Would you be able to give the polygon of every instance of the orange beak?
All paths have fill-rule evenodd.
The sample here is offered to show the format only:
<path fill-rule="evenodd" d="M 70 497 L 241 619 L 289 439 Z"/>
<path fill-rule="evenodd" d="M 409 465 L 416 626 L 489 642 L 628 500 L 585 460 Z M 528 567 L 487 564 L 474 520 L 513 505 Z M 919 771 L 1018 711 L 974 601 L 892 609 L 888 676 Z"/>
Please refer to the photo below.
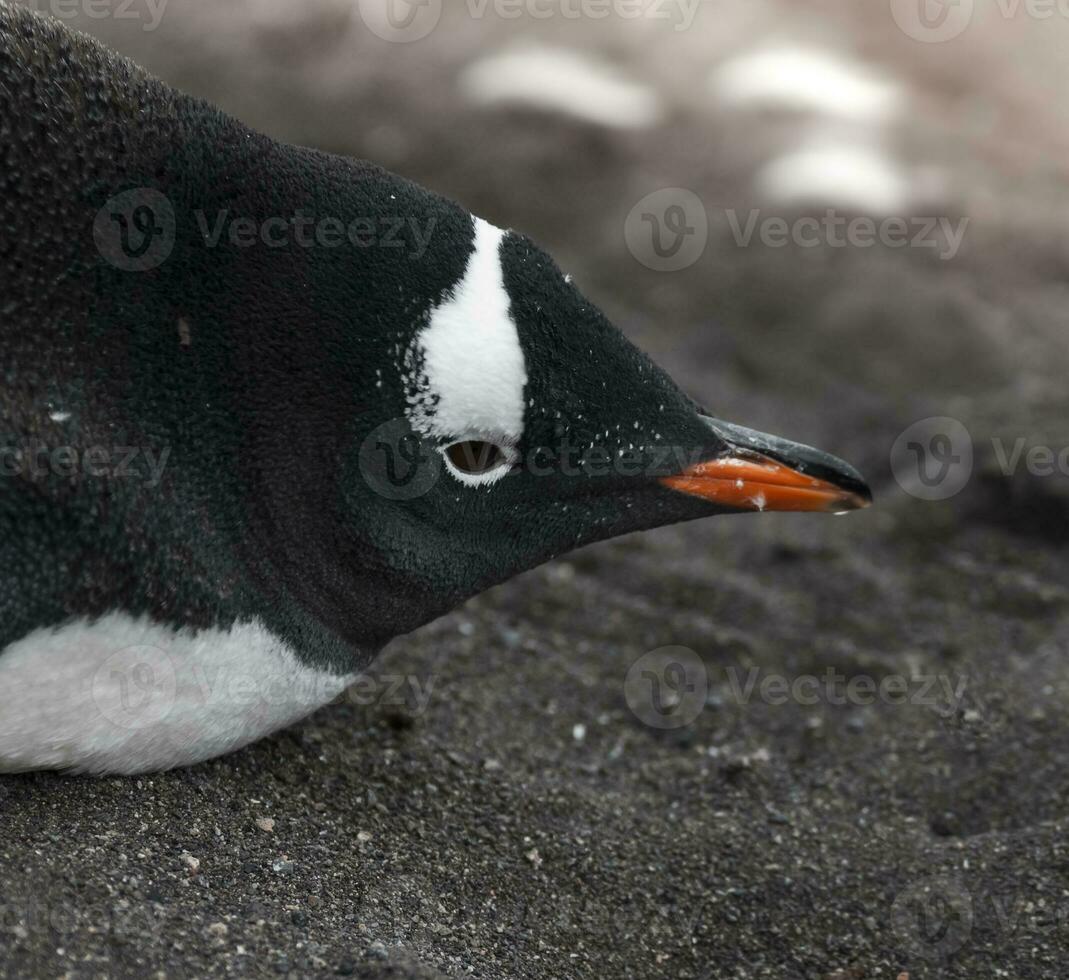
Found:
<path fill-rule="evenodd" d="M 813 448 L 702 416 L 727 447 L 721 455 L 689 467 L 681 473 L 660 479 L 663 485 L 721 506 L 743 511 L 802 511 L 839 513 L 868 507 L 871 502 L 871 493 L 858 472 L 841 460 Z"/>

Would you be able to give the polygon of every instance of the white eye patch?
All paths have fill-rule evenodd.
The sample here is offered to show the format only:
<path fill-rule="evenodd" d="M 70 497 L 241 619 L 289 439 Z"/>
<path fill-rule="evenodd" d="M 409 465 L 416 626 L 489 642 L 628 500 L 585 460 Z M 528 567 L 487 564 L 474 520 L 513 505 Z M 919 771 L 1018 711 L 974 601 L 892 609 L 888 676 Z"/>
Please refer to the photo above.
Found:
<path fill-rule="evenodd" d="M 505 232 L 476 217 L 474 246 L 463 277 L 430 315 L 427 326 L 418 334 L 406 365 L 418 371 L 418 377 L 408 377 L 408 419 L 417 432 L 444 442 L 481 440 L 512 448 L 523 437 L 524 391 L 527 379 L 524 357 L 503 279 L 500 248 Z"/>

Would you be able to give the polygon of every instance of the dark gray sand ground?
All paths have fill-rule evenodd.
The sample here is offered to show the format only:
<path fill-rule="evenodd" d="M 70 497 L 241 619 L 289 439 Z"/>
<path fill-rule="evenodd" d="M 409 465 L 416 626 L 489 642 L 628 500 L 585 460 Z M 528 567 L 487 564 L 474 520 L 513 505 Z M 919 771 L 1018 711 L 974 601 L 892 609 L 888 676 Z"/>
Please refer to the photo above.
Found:
<path fill-rule="evenodd" d="M 173 1 L 158 32 L 144 33 L 112 20 L 85 25 L 172 82 L 213 99 L 274 135 L 376 158 L 542 240 L 619 323 L 722 416 L 817 443 L 858 463 L 874 483 L 877 507 L 845 518 L 768 515 L 710 521 L 595 546 L 522 576 L 387 649 L 366 685 L 294 728 L 232 756 L 187 770 L 130 780 L 31 775 L 0 780 L 0 975 L 18 977 L 270 975 L 399 978 L 464 977 L 874 980 L 1064 976 L 1069 942 L 1069 658 L 1068 477 L 999 467 L 1014 443 L 1066 447 L 1067 304 L 1063 174 L 1052 163 L 1063 133 L 1030 99 L 1025 67 L 1010 70 L 998 47 L 925 49 L 872 41 L 880 31 L 839 4 L 806 4 L 907 84 L 912 106 L 891 145 L 941 160 L 955 176 L 943 208 L 973 218 L 961 255 L 942 262 L 926 250 L 737 249 L 719 226 L 701 262 L 676 276 L 648 272 L 627 252 L 621 228 L 633 203 L 657 186 L 688 186 L 709 202 L 746 201 L 745 172 L 765 130 L 738 120 L 695 115 L 686 92 L 661 128 L 622 135 L 545 114 L 471 110 L 452 91 L 457 64 L 502 42 L 508 27 L 461 25 L 402 51 L 347 29 L 327 0 L 280 26 L 243 6 Z M 914 421 L 938 414 L 960 419 L 972 433 L 975 467 L 962 492 L 944 502 L 921 501 L 901 491 L 888 464 L 893 440 Z M 641 656 L 665 646 L 688 647 L 693 721 L 673 728 L 643 723 Z M 671 82 L 693 68 L 685 58 L 638 52 L 605 33 L 601 46 Z M 962 66 L 988 56 L 984 79 Z"/>

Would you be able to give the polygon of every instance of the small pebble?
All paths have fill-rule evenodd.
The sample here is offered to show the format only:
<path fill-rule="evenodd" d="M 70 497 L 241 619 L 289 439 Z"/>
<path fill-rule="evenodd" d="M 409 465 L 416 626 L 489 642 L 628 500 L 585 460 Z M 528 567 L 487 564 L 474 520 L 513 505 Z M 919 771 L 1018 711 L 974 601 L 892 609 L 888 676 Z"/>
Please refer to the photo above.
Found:
<path fill-rule="evenodd" d="M 375 940 L 368 946 L 367 953 L 368 957 L 375 959 L 384 960 L 388 958 L 388 953 L 384 944 L 380 941 Z"/>

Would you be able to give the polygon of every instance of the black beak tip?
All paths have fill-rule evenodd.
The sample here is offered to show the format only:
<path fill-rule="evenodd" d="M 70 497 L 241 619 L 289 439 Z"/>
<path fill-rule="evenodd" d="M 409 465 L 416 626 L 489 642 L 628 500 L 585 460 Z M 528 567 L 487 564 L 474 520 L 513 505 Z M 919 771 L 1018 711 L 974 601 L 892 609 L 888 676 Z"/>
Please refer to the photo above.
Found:
<path fill-rule="evenodd" d="M 858 470 L 841 459 L 815 450 L 811 450 L 814 456 L 813 460 L 804 460 L 798 467 L 801 472 L 826 481 L 856 499 L 855 509 L 863 509 L 873 504 L 873 495 L 870 487 Z"/>
<path fill-rule="evenodd" d="M 779 455 L 769 454 L 786 465 L 792 466 L 805 475 L 825 481 L 848 495 L 851 505 L 849 509 L 865 509 L 873 503 L 873 495 L 870 487 L 859 471 L 853 466 L 841 459 L 817 449 L 799 444 L 793 444 L 792 448 Z"/>
<path fill-rule="evenodd" d="M 862 478 L 858 477 L 857 479 L 837 480 L 835 484 L 851 495 L 852 509 L 858 510 L 867 508 L 872 505 L 874 499 L 871 489 Z"/>
<path fill-rule="evenodd" d="M 718 437 L 730 447 L 759 453 L 807 476 L 824 481 L 843 492 L 847 510 L 867 508 L 873 501 L 872 491 L 860 472 L 844 460 L 813 447 L 702 415 L 703 422 L 715 432 Z"/>

